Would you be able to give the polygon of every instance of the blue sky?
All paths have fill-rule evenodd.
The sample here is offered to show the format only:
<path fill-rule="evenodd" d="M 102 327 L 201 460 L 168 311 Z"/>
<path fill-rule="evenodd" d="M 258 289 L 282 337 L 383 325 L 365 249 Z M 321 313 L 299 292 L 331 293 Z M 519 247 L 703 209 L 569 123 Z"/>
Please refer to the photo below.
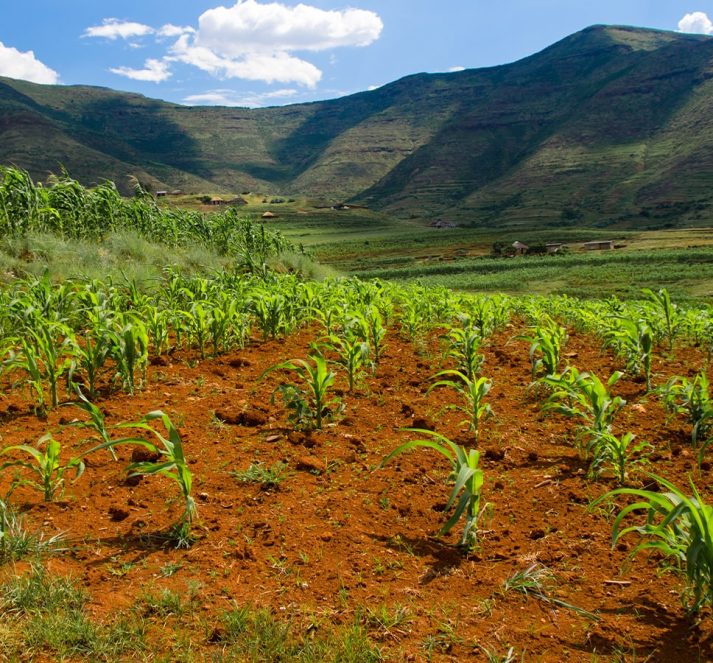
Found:
<path fill-rule="evenodd" d="M 305 0 L 301 3 L 290 0 L 121 0 L 25 0 L 18 2 L 3 1 L 0 11 L 0 75 L 46 83 L 101 85 L 180 103 L 265 106 L 332 98 L 376 87 L 412 73 L 448 71 L 507 63 L 533 53 L 574 32 L 595 23 L 621 24 L 713 34 L 713 0 L 416 0 Z"/>

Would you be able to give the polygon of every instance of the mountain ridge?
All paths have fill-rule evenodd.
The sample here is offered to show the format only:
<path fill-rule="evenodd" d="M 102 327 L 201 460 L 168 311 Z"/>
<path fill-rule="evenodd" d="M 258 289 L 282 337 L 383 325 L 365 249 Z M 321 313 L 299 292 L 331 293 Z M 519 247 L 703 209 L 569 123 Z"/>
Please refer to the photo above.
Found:
<path fill-rule="evenodd" d="M 126 191 L 129 174 L 156 188 L 227 192 L 254 190 L 358 202 L 399 216 L 448 218 L 464 224 L 491 226 L 524 224 L 667 225 L 704 223 L 713 203 L 713 118 L 713 38 L 642 28 L 597 25 L 586 28 L 514 63 L 450 73 L 411 75 L 378 88 L 331 100 L 268 108 L 190 107 L 93 86 L 44 86 L 0 77 L 0 163 L 14 163 L 41 179 L 61 165 L 84 184 L 112 178 Z"/>

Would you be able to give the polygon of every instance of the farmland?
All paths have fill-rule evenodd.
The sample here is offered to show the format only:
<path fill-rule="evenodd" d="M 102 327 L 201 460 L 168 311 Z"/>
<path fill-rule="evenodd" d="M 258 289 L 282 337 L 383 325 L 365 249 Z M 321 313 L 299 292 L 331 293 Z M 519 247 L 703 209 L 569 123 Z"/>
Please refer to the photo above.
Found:
<path fill-rule="evenodd" d="M 462 292 L 412 283 L 338 277 L 316 280 L 274 270 L 286 255 L 300 255 L 298 239 L 238 217 L 188 215 L 196 235 L 166 234 L 164 212 L 153 210 L 139 236 L 163 240 L 164 254 L 200 244 L 223 259 L 221 270 L 165 268 L 144 281 L 124 276 L 11 275 L 0 290 L 0 383 L 0 658 L 41 660 L 448 660 L 706 660 L 712 658 L 710 504 L 711 404 L 707 376 L 713 344 L 713 312 L 702 300 L 682 301 L 657 287 L 625 300 Z M 132 201 L 116 198 L 114 228 L 93 226 L 45 204 L 14 233 L 18 242 L 37 232 L 104 247 L 107 236 L 133 225 L 121 216 Z M 692 502 L 666 498 L 673 487 Z M 641 508 L 620 512 L 632 500 L 633 490 Z M 617 271 L 628 262 L 613 252 Z"/>

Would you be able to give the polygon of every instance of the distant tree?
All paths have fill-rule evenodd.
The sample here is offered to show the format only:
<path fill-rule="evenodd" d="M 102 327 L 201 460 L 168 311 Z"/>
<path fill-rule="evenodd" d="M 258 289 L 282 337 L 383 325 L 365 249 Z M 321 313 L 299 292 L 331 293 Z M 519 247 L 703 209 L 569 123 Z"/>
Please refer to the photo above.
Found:
<path fill-rule="evenodd" d="M 543 255 L 547 253 L 547 248 L 545 243 L 538 243 L 529 246 L 526 252 L 527 255 Z"/>
<path fill-rule="evenodd" d="M 509 243 L 502 241 L 497 241 L 493 243 L 491 250 L 491 255 L 494 257 L 506 257 L 515 255 L 515 250 L 513 246 Z"/>
<path fill-rule="evenodd" d="M 565 207 L 561 212 L 561 219 L 565 221 L 574 221 L 580 219 L 582 216 L 582 211 L 578 209 L 571 207 Z"/>

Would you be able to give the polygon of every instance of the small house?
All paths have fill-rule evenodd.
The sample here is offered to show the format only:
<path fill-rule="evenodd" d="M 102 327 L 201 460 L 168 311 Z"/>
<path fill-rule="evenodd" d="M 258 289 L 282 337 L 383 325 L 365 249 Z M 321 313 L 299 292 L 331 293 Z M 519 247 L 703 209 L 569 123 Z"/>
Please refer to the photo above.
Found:
<path fill-rule="evenodd" d="M 218 206 L 227 204 L 225 200 L 220 197 L 215 196 L 211 198 L 208 204 L 216 206 Z"/>
<path fill-rule="evenodd" d="M 609 250 L 614 249 L 614 240 L 598 240 L 586 242 L 583 246 L 585 250 Z"/>
<path fill-rule="evenodd" d="M 262 214 L 262 218 L 265 219 L 271 219 L 278 218 L 276 214 L 270 211 L 267 211 Z"/>
<path fill-rule="evenodd" d="M 455 223 L 441 219 L 436 219 L 429 224 L 431 228 L 444 229 L 451 229 L 457 227 Z"/>
<path fill-rule="evenodd" d="M 240 206 L 247 205 L 248 203 L 243 197 L 239 196 L 235 198 L 234 198 L 227 203 L 228 205 L 235 206 Z"/>
<path fill-rule="evenodd" d="M 164 197 L 166 196 L 168 192 L 164 190 L 160 191 L 156 191 L 156 197 Z"/>
<path fill-rule="evenodd" d="M 565 245 L 560 242 L 545 243 L 546 251 L 549 254 L 554 254 L 559 252 Z"/>
<path fill-rule="evenodd" d="M 523 255 L 529 250 L 529 246 L 521 242 L 516 240 L 511 244 L 517 255 Z"/>

